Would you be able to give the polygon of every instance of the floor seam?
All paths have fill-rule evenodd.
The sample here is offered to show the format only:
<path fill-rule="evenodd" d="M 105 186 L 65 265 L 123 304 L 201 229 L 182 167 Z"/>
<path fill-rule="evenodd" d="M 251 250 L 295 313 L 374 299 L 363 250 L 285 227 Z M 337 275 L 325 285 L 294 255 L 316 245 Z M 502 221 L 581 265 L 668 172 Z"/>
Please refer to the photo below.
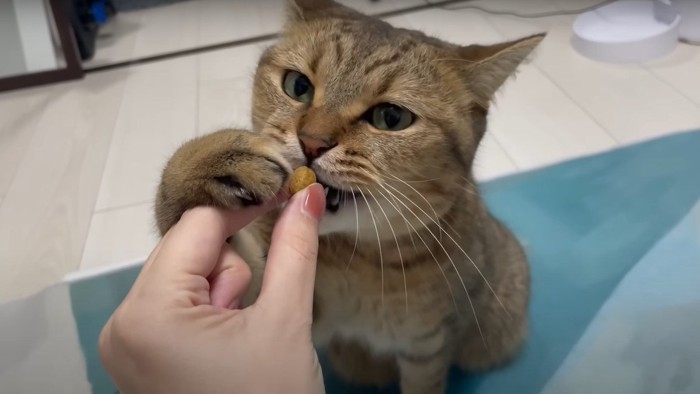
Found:
<path fill-rule="evenodd" d="M 677 93 L 687 100 L 692 104 L 700 108 L 700 104 L 670 83 L 663 78 L 662 78 L 651 69 L 650 69 L 645 65 L 640 65 L 640 67 L 658 81 L 670 88 Z"/>
<path fill-rule="evenodd" d="M 556 89 L 566 97 L 603 131 L 613 142 L 617 147 L 622 143 L 605 127 L 585 108 L 561 86 L 543 69 L 534 61 L 531 64 L 549 81 L 554 85 Z M 505 34 L 490 20 L 491 16 L 489 16 L 484 18 L 488 24 L 504 38 L 505 38 Z"/>
<path fill-rule="evenodd" d="M 93 210 L 93 216 L 96 214 L 106 213 L 122 209 L 130 208 L 145 204 L 148 204 L 154 202 L 151 200 L 144 200 L 142 201 L 119 205 L 112 206 Z"/>

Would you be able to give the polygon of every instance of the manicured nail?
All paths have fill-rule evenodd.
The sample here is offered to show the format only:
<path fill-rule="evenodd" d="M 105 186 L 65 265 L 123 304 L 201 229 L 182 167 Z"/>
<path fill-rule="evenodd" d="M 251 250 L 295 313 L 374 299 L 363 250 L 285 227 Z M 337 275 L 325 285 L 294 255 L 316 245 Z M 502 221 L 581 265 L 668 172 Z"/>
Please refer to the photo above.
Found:
<path fill-rule="evenodd" d="M 302 191 L 303 195 L 301 196 L 304 200 L 301 209 L 302 213 L 306 214 L 312 217 L 316 220 L 320 220 L 320 219 L 325 211 L 325 194 L 323 191 L 323 187 L 317 183 L 308 187 Z"/>

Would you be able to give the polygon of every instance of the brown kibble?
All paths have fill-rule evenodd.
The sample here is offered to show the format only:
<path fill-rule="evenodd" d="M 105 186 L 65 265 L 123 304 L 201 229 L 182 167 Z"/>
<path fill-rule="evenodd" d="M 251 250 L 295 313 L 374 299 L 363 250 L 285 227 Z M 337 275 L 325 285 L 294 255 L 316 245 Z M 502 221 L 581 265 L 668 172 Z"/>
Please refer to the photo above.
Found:
<path fill-rule="evenodd" d="M 290 183 L 290 194 L 294 194 L 304 189 L 312 184 L 316 182 L 316 177 L 314 172 L 309 167 L 303 166 L 296 169 L 293 174 Z"/>

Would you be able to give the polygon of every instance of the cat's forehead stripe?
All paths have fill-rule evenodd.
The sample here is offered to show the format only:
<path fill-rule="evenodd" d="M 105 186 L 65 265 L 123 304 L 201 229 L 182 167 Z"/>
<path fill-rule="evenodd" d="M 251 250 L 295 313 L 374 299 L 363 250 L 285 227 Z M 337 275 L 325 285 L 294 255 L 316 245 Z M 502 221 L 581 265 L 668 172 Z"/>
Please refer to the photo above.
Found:
<path fill-rule="evenodd" d="M 364 95 L 383 96 L 396 85 L 397 81 L 403 75 L 411 73 L 406 68 L 415 68 L 417 64 L 414 60 L 407 63 L 404 58 L 416 55 L 409 52 L 419 44 L 413 39 L 408 37 L 388 42 L 381 40 L 370 40 L 365 37 L 351 36 L 344 37 L 333 33 L 328 40 L 319 40 L 312 45 L 299 44 L 299 50 L 307 52 L 309 63 L 308 68 L 314 71 L 314 75 L 321 78 L 317 91 L 324 99 L 324 105 L 331 107 L 342 107 Z"/>

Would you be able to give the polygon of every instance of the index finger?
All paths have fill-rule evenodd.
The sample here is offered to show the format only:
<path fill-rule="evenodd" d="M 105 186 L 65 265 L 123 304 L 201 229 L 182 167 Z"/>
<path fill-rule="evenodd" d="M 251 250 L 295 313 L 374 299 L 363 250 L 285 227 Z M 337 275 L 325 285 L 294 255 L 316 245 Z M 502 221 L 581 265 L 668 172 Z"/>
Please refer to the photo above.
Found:
<path fill-rule="evenodd" d="M 280 315 L 285 315 L 290 312 L 311 316 L 318 246 L 318 232 L 319 220 L 325 209 L 325 197 L 322 187 L 318 184 L 314 184 L 293 197 L 280 216 L 274 228 L 263 278 L 261 291 L 258 301 L 268 304 L 268 308 L 278 310 Z"/>

